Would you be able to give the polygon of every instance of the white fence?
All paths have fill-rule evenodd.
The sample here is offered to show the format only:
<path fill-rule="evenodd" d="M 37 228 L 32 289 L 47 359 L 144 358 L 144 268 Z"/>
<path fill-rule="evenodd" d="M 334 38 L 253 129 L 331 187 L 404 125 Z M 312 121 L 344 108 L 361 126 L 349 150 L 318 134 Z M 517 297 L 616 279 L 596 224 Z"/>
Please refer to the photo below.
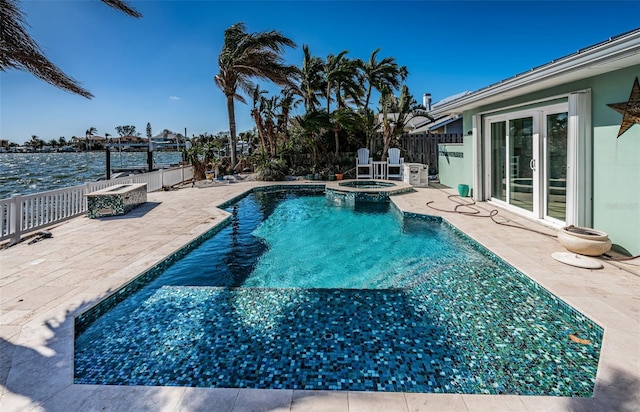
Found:
<path fill-rule="evenodd" d="M 172 186 L 193 178 L 193 170 L 191 166 L 182 166 L 177 168 L 159 170 L 154 172 L 128 176 L 116 179 L 85 183 L 85 184 L 66 188 L 26 195 L 14 195 L 10 198 L 0 200 L 0 242 L 9 239 L 12 244 L 19 242 L 22 235 L 63 221 L 87 213 L 87 202 L 85 194 L 118 184 L 147 183 L 147 192 L 160 190 L 165 186 Z"/>

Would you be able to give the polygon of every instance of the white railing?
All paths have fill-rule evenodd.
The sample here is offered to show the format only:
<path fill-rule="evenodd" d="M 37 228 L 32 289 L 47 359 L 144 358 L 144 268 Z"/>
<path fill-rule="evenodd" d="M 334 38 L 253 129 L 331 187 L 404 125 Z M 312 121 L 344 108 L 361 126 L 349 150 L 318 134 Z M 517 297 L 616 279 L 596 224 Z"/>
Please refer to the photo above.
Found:
<path fill-rule="evenodd" d="M 182 166 L 176 168 L 159 170 L 154 172 L 135 175 L 115 179 L 93 182 L 88 182 L 82 185 L 27 195 L 15 195 L 7 199 L 0 199 L 0 242 L 9 239 L 12 244 L 19 242 L 22 235 L 63 221 L 87 213 L 87 203 L 85 194 L 118 184 L 147 183 L 147 192 L 151 192 L 189 180 L 193 178 L 193 170 L 191 166 Z"/>

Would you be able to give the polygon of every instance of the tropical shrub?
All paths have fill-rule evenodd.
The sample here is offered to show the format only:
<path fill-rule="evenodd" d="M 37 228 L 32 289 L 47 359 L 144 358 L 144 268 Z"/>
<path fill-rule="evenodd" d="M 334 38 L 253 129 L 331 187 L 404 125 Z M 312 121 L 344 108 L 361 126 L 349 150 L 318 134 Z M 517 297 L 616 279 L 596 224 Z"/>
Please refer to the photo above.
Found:
<path fill-rule="evenodd" d="M 277 158 L 267 159 L 265 161 L 258 163 L 256 170 L 257 170 L 257 175 L 258 180 L 269 181 L 284 181 L 286 178 L 288 170 L 288 166 L 284 160 Z"/>

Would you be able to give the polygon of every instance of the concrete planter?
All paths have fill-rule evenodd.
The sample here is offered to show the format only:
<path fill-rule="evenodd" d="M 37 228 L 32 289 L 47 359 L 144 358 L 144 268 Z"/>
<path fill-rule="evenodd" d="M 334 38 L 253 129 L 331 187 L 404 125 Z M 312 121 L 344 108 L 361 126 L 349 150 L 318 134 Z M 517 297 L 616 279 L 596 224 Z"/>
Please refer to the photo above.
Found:
<path fill-rule="evenodd" d="M 578 254 L 590 256 L 599 256 L 611 249 L 612 243 L 607 234 L 603 232 L 594 229 L 574 226 L 568 226 L 558 231 L 558 241 L 568 250 Z"/>

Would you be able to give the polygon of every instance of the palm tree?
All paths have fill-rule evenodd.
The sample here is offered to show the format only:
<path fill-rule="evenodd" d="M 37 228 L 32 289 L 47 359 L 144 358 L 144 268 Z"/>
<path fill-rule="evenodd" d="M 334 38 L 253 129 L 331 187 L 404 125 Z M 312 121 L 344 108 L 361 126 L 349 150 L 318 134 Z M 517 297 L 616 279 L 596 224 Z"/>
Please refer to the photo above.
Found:
<path fill-rule="evenodd" d="M 346 57 L 347 51 L 345 50 L 335 56 L 331 54 L 327 57 L 324 67 L 324 73 L 326 77 L 326 89 L 327 109 L 331 122 L 331 129 L 334 133 L 335 147 L 335 155 L 338 156 L 340 145 L 340 131 L 344 129 L 353 130 L 358 123 L 354 117 L 355 114 L 352 109 L 348 104 L 348 101 L 358 102 L 364 91 L 358 75 L 358 64 L 356 60 L 351 60 Z M 332 112 L 330 109 L 331 106 L 332 94 L 335 95 L 336 109 Z"/>
<path fill-rule="evenodd" d="M 398 66 L 394 57 L 388 57 L 378 61 L 376 59 L 380 49 L 376 49 L 372 53 L 368 62 L 360 60 L 358 62 L 359 67 L 362 71 L 363 79 L 366 83 L 366 93 L 363 106 L 364 110 L 368 109 L 373 88 L 381 93 L 385 87 L 391 91 L 398 90 L 402 81 L 406 80 L 408 73 L 406 66 Z"/>
<path fill-rule="evenodd" d="M 303 45 L 303 50 L 304 56 L 301 70 L 300 71 L 300 93 L 304 103 L 305 109 L 308 112 L 313 110 L 317 110 L 320 103 L 319 98 L 325 93 L 321 92 L 326 89 L 326 81 L 324 77 L 324 63 L 321 58 L 312 56 L 309 51 L 308 45 Z"/>
<path fill-rule="evenodd" d="M 361 78 L 363 85 L 366 89 L 365 96 L 360 112 L 364 126 L 366 138 L 366 147 L 369 147 L 371 138 L 376 127 L 375 117 L 372 110 L 369 107 L 371 96 L 374 89 L 380 93 L 387 92 L 392 92 L 400 87 L 401 83 L 406 79 L 408 72 L 406 66 L 398 66 L 394 57 L 388 57 L 378 61 L 377 58 L 380 49 L 376 49 L 372 53 L 368 61 L 359 60 L 358 65 L 361 72 Z"/>
<path fill-rule="evenodd" d="M 323 68 L 325 77 L 326 85 L 325 97 L 327 106 L 326 107 L 327 113 L 331 113 L 331 107 L 332 95 L 335 94 L 336 98 L 336 105 L 338 109 L 343 106 L 342 96 L 341 92 L 342 84 L 354 75 L 353 67 L 349 64 L 350 60 L 346 56 L 348 50 L 344 50 L 337 55 L 329 54 L 327 57 Z"/>
<path fill-rule="evenodd" d="M 286 144 L 289 139 L 289 123 L 290 113 L 295 104 L 294 91 L 290 88 L 283 89 L 280 96 L 274 96 L 267 98 L 262 95 L 267 93 L 256 86 L 253 93 L 253 107 L 251 111 L 252 116 L 256 124 L 260 141 L 261 153 L 264 156 L 268 153 L 271 158 L 277 157 L 278 147 Z"/>
<path fill-rule="evenodd" d="M 233 168 L 236 164 L 236 129 L 234 99 L 246 104 L 245 98 L 238 93 L 238 88 L 248 94 L 252 93 L 254 87 L 251 78 L 267 79 L 278 85 L 284 86 L 292 84 L 292 79 L 297 72 L 296 67 L 285 65 L 282 55 L 285 46 L 296 47 L 294 42 L 277 31 L 271 31 L 252 33 L 247 33 L 244 23 L 237 23 L 225 30 L 224 43 L 218 59 L 219 68 L 220 72 L 215 76 L 216 84 L 226 96 L 229 121 L 231 161 Z"/>
<path fill-rule="evenodd" d="M 298 101 L 296 101 L 295 96 L 297 92 L 294 88 L 286 87 L 281 92 L 279 108 L 280 106 L 280 112 L 278 116 L 277 129 L 281 137 L 284 145 L 289 141 L 289 134 L 290 114 L 292 109 L 297 105 Z"/>
<path fill-rule="evenodd" d="M 326 152 L 326 147 L 322 145 L 322 137 L 325 132 L 331 128 L 331 119 L 325 110 L 311 110 L 300 116 L 295 116 L 293 119 L 293 123 L 302 134 L 308 145 L 311 146 L 314 166 L 320 165 L 321 159 Z"/>
<path fill-rule="evenodd" d="M 252 94 L 253 108 L 252 106 L 251 114 L 255 122 L 258 133 L 260 152 L 264 158 L 266 156 L 267 148 L 267 140 L 266 129 L 263 123 L 263 118 L 262 114 L 265 109 L 265 99 L 263 95 L 267 93 L 267 91 L 261 89 L 259 85 L 256 85 Z"/>
<path fill-rule="evenodd" d="M 25 145 L 30 147 L 35 151 L 38 149 L 42 148 L 43 144 L 44 146 L 44 141 L 40 139 L 37 135 L 31 135 L 31 140 L 26 142 Z"/>
<path fill-rule="evenodd" d="M 331 128 L 334 134 L 335 148 L 335 156 L 339 156 L 340 144 L 340 132 L 345 129 L 349 134 L 362 129 L 362 120 L 354 110 L 348 107 L 343 107 L 333 111 L 330 115 Z"/>
<path fill-rule="evenodd" d="M 407 86 L 403 84 L 399 98 L 394 96 L 390 89 L 383 87 L 382 95 L 380 99 L 381 111 L 382 119 L 379 125 L 382 129 L 383 139 L 383 144 L 382 161 L 386 160 L 388 151 L 392 141 L 402 135 L 405 126 L 410 117 L 416 110 L 416 102 L 410 93 Z"/>
<path fill-rule="evenodd" d="M 91 146 L 89 144 L 89 140 L 90 136 L 94 136 L 97 131 L 98 130 L 94 127 L 90 127 L 90 128 L 86 130 L 85 135 L 85 150 L 91 150 Z"/>
<path fill-rule="evenodd" d="M 47 59 L 40 47 L 29 34 L 26 28 L 28 27 L 24 17 L 24 13 L 20 9 L 18 0 L 0 0 L 0 19 L 2 26 L 0 33 L 0 71 L 5 71 L 9 69 L 27 70 L 37 77 L 63 90 L 88 98 L 94 97 L 89 91 L 81 87 L 77 81 L 67 75 L 53 63 Z M 100 0 L 104 3 L 133 17 L 140 18 L 141 14 L 129 6 L 123 0 Z"/>

